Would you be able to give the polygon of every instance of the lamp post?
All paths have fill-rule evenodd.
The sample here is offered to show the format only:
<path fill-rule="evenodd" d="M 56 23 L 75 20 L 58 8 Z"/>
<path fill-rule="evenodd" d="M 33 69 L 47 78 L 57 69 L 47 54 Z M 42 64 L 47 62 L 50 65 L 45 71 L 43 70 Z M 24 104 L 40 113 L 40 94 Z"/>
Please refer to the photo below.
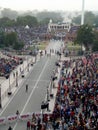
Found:
<path fill-rule="evenodd" d="M 9 75 L 9 88 L 8 95 L 11 95 L 12 94 L 11 89 L 10 78 L 10 73 Z"/>
<path fill-rule="evenodd" d="M 53 80 L 52 82 L 52 77 L 51 75 L 50 86 L 50 94 L 52 94 L 52 88 L 53 82 L 52 84 Z"/>
<path fill-rule="evenodd" d="M 18 85 L 18 71 L 16 71 L 16 88 Z"/>
<path fill-rule="evenodd" d="M 29 73 L 29 68 L 28 57 L 27 58 L 27 70 Z"/>
<path fill-rule="evenodd" d="M 50 101 L 49 98 L 49 89 L 47 85 L 47 102 Z"/>
<path fill-rule="evenodd" d="M 2 108 L 2 104 L 1 95 L 1 83 L 0 85 L 0 108 Z"/>

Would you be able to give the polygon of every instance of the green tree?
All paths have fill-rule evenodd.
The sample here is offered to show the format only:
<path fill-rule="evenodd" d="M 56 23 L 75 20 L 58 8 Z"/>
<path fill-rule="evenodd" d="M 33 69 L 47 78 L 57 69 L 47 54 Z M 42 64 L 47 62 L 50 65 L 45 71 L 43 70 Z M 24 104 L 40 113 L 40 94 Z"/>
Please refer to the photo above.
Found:
<path fill-rule="evenodd" d="M 62 22 L 63 20 L 63 18 L 60 12 L 55 12 L 51 11 L 51 12 L 48 11 L 45 11 L 37 13 L 37 17 L 38 21 L 43 21 L 43 19 L 47 19 L 48 17 L 49 20 L 52 19 L 54 23 L 55 22 Z M 49 24 L 49 21 L 48 22 Z"/>
<path fill-rule="evenodd" d="M 98 27 L 98 15 L 96 15 L 95 18 L 94 23 L 95 27 Z"/>
<path fill-rule="evenodd" d="M 80 26 L 80 27 L 77 33 L 77 39 L 76 37 L 77 42 L 82 46 L 83 44 L 88 52 L 89 49 L 91 49 L 94 39 L 94 34 L 91 26 L 87 25 L 84 25 Z"/>
<path fill-rule="evenodd" d="M 14 32 L 10 32 L 12 33 L 6 33 L 5 36 L 5 45 L 12 47 L 18 40 L 17 38 L 17 34 Z"/>
<path fill-rule="evenodd" d="M 15 25 L 16 24 L 15 20 L 11 20 L 7 17 L 4 17 L 0 19 L 0 26 L 3 27 L 9 27 L 10 26 L 11 27 Z"/>
<path fill-rule="evenodd" d="M 14 19 L 15 20 L 18 16 L 18 12 L 10 9 L 8 8 L 4 8 L 1 12 L 2 19 L 3 17 L 7 17 L 12 20 Z"/>
<path fill-rule="evenodd" d="M 0 47 L 4 47 L 4 43 L 5 35 L 3 31 L 0 31 Z"/>
<path fill-rule="evenodd" d="M 40 24 L 43 25 L 48 24 L 50 19 L 51 18 L 44 18 L 41 22 L 40 20 Z"/>
<path fill-rule="evenodd" d="M 25 16 L 19 17 L 17 19 L 17 25 L 22 26 L 27 26 L 25 25 L 31 26 L 29 27 L 36 26 L 38 23 L 37 18 L 33 16 L 31 16 L 27 15 L 29 16 Z"/>
<path fill-rule="evenodd" d="M 72 20 L 72 23 L 79 24 L 81 24 L 81 15 L 80 15 L 76 17 L 75 16 Z"/>
<path fill-rule="evenodd" d="M 87 24 L 92 26 L 95 22 L 96 16 L 90 11 L 86 11 L 84 15 L 84 24 Z M 73 18 L 72 21 L 72 22 L 77 24 L 81 24 L 81 15 L 77 15 L 79 16 Z"/>
<path fill-rule="evenodd" d="M 85 13 L 84 22 L 86 24 L 88 24 L 92 26 L 94 24 L 95 16 L 92 12 L 89 11 Z"/>
<path fill-rule="evenodd" d="M 94 51 L 98 51 L 98 32 L 96 31 L 94 31 L 94 36 L 95 36 L 93 45 L 92 50 Z"/>
<path fill-rule="evenodd" d="M 95 40 L 92 48 L 93 52 L 98 51 L 98 40 Z"/>
<path fill-rule="evenodd" d="M 17 50 L 21 50 L 24 46 L 24 44 L 21 40 L 20 42 L 17 35 L 18 34 L 14 32 L 8 33 L 6 33 L 2 31 L 0 31 L 0 48 L 7 47 Z"/>
<path fill-rule="evenodd" d="M 13 49 L 17 50 L 21 50 L 24 46 L 24 43 L 22 42 L 17 41 L 13 46 Z"/>

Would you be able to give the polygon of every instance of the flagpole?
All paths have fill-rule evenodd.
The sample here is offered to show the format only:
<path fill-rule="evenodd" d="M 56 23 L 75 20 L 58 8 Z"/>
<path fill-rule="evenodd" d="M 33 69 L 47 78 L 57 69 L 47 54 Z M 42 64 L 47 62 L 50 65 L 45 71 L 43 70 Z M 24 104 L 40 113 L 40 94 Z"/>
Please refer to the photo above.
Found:
<path fill-rule="evenodd" d="M 85 0 L 82 0 L 82 8 L 81 21 L 81 25 L 85 24 L 84 23 L 84 10 Z"/>

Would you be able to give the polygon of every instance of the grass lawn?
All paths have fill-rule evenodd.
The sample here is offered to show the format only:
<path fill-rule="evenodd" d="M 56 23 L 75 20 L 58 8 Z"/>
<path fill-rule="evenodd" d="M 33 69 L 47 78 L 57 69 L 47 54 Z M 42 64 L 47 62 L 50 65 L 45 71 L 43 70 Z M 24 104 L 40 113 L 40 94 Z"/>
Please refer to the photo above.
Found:
<path fill-rule="evenodd" d="M 40 50 L 45 50 L 48 44 L 48 42 L 40 42 L 39 44 L 35 45 L 35 47 L 36 47 Z M 33 50 L 34 48 L 34 45 L 30 46 L 29 50 Z"/>
<path fill-rule="evenodd" d="M 48 42 L 43 42 L 38 45 L 36 46 L 40 49 L 38 50 L 45 50 L 48 44 Z"/>
<path fill-rule="evenodd" d="M 73 51 L 71 50 L 76 51 L 77 51 L 81 50 L 81 46 L 79 44 L 75 44 L 75 45 L 71 43 L 68 43 L 67 46 L 68 50 Z"/>

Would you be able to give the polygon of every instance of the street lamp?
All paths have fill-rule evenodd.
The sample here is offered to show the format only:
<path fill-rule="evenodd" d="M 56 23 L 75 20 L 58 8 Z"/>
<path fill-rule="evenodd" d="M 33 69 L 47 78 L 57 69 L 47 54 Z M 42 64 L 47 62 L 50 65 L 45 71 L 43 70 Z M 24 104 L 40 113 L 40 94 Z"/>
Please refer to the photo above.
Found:
<path fill-rule="evenodd" d="M 11 89 L 10 78 L 10 73 L 9 75 L 9 88 L 8 95 L 11 95 L 12 94 Z"/>
<path fill-rule="evenodd" d="M 1 83 L 0 85 L 0 108 L 2 108 L 2 104 L 1 95 Z"/>
<path fill-rule="evenodd" d="M 18 71 L 16 71 L 16 88 L 18 85 Z"/>
<path fill-rule="evenodd" d="M 49 89 L 47 85 L 47 102 L 50 101 L 49 96 Z"/>
<path fill-rule="evenodd" d="M 27 58 L 27 70 L 29 73 L 29 68 L 28 57 Z"/>

